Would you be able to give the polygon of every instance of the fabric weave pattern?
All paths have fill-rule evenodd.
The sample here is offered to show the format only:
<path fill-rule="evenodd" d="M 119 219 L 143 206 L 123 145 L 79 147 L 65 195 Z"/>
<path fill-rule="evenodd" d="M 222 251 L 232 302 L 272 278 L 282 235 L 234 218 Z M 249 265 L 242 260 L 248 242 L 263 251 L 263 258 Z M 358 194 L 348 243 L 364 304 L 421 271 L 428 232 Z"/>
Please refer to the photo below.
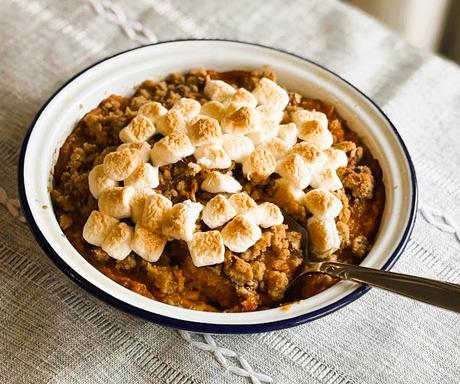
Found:
<path fill-rule="evenodd" d="M 0 383 L 246 383 L 250 382 L 299 383 L 455 383 L 460 381 L 460 317 L 455 314 L 374 289 L 350 305 L 326 317 L 296 328 L 263 334 L 238 336 L 216 335 L 207 340 L 199 335 L 181 336 L 177 331 L 153 324 L 112 308 L 78 287 L 60 272 L 39 248 L 17 210 L 16 171 L 21 140 L 34 115 L 56 88 L 77 72 L 99 59 L 138 45 L 120 25 L 98 15 L 90 1 L 76 2 L 68 0 L 3 0 L 0 15 L 0 188 L 0 329 Z M 244 1 L 117 0 L 117 4 L 136 28 L 144 25 L 161 41 L 179 38 L 223 38 L 254 42 L 283 49 L 311 59 L 338 73 L 376 101 L 394 123 L 407 145 L 415 165 L 423 206 L 409 244 L 393 270 L 407 273 L 460 283 L 460 171 L 460 70 L 455 64 L 412 48 L 363 13 L 333 0 L 264 1 L 260 0 Z M 198 341 L 229 350 L 227 370 L 212 349 L 205 351 L 193 345 Z"/>

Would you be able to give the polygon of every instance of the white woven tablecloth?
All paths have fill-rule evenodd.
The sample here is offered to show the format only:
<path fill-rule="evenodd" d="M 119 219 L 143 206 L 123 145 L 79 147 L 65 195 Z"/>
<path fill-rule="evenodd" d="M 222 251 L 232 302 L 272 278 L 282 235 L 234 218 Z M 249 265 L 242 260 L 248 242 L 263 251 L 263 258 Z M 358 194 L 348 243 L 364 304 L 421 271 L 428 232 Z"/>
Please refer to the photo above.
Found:
<path fill-rule="evenodd" d="M 311 58 L 335 71 L 373 98 L 390 117 L 406 142 L 415 164 L 420 188 L 421 207 L 411 242 L 393 270 L 460 283 L 460 71 L 457 66 L 437 57 L 416 51 L 363 13 L 335 1 L 229 1 L 162 1 L 158 0 L 118 1 L 119 8 L 104 0 L 83 1 L 5 0 L 0 5 L 0 383 L 260 383 L 272 381 L 278 383 L 460 383 L 460 316 L 374 289 L 352 304 L 326 317 L 296 328 L 266 334 L 239 336 L 203 336 L 164 328 L 121 312 L 103 303 L 78 287 L 60 272 L 38 247 L 17 209 L 16 171 L 19 147 L 25 130 L 40 107 L 54 90 L 77 71 L 106 56 L 148 41 L 191 37 L 240 39 L 277 47 Z"/>

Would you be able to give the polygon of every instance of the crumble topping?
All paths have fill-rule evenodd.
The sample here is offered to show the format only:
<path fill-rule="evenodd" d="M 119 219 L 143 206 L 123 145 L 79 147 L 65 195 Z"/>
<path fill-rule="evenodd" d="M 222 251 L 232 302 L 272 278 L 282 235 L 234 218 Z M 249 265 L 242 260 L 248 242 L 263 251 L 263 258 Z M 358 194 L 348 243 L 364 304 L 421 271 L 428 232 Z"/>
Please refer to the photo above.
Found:
<path fill-rule="evenodd" d="M 82 119 L 85 135 L 82 142 L 72 143 L 69 137 L 60 153 L 72 147 L 67 161 L 58 162 L 55 173 L 59 186 L 52 191 L 53 202 L 58 208 L 59 221 L 69 238 L 81 253 L 88 252 L 108 276 L 142 294 L 171 304 L 212 311 L 217 307 L 232 311 L 255 310 L 283 299 L 284 291 L 301 263 L 300 237 L 282 224 L 284 220 L 280 207 L 295 217 L 309 232 L 311 257 L 319 260 L 335 258 L 350 261 L 364 257 L 369 250 L 378 224 L 383 202 L 379 167 L 329 106 L 288 92 L 277 84 L 272 73 L 229 72 L 229 75 L 197 70 L 184 75 L 172 74 L 163 82 L 145 81 L 130 100 L 113 95 Z M 59 169 L 61 164 L 74 164 L 78 162 L 85 167 Z M 114 270 L 129 272 L 137 282 L 132 282 Z M 115 270 L 106 267 L 115 258 Z M 332 281 L 324 279 L 323 289 Z"/>
<path fill-rule="evenodd" d="M 153 189 L 159 185 L 158 167 L 176 163 L 193 154 L 196 162 L 202 169 L 230 169 L 232 160 L 223 147 L 223 133 L 236 138 L 246 136 L 254 144 L 247 156 L 235 156 L 234 150 L 230 150 L 231 157 L 240 159 L 243 175 L 252 183 L 266 183 L 272 174 L 277 173 L 283 182 L 298 191 L 303 191 L 310 185 L 315 188 L 308 193 L 303 200 L 308 211 L 318 217 L 309 219 L 308 226 L 312 252 L 319 258 L 327 257 L 340 248 L 340 238 L 334 219 L 339 213 L 342 206 L 337 198 L 329 193 L 343 187 L 335 169 L 346 165 L 348 161 L 344 151 L 331 148 L 333 141 L 326 115 L 322 112 L 297 108 L 290 115 L 296 129 L 298 142 L 290 147 L 280 138 L 276 137 L 280 130 L 279 119 L 289 101 L 288 93 L 269 78 L 261 78 L 251 93 L 243 87 L 230 92 L 231 85 L 221 81 L 207 80 L 204 91 L 211 96 L 211 101 L 222 102 L 227 111 L 220 120 L 200 115 L 201 103 L 189 98 L 181 98 L 168 110 L 160 104 L 154 103 L 140 109 L 136 115 L 119 133 L 120 140 L 126 144 L 142 144 L 152 137 L 157 130 L 165 136 L 155 142 L 150 151 L 151 164 L 143 161 L 146 157 L 135 147 L 122 147 L 104 157 L 102 169 L 98 164 L 89 174 L 90 192 L 98 199 L 100 212 L 118 219 L 130 218 L 132 214 L 130 201 L 136 190 Z M 151 196 L 144 204 L 143 219 L 132 244 L 125 244 L 129 237 L 126 227 L 122 252 L 120 246 L 102 248 L 112 257 L 119 259 L 136 248 L 139 256 L 149 261 L 158 260 L 158 250 L 164 248 L 163 238 L 187 241 L 195 267 L 223 263 L 223 251 L 215 254 L 200 247 L 199 238 L 208 243 L 206 232 L 194 235 L 203 205 L 188 200 L 166 207 L 162 205 L 152 207 L 158 200 Z M 281 224 L 283 217 L 278 207 L 270 202 L 259 206 L 247 193 L 235 193 L 227 200 L 215 200 L 214 205 L 221 203 L 220 211 L 209 206 L 204 221 L 211 224 L 210 229 L 222 226 L 222 244 L 234 252 L 244 252 L 255 244 L 262 235 L 259 225 L 265 228 Z M 201 186 L 203 190 L 212 193 L 233 193 L 241 188 L 231 173 L 209 172 Z M 225 211 L 225 201 L 232 205 L 237 215 L 235 219 Z M 362 180 L 366 173 L 345 175 L 345 183 L 351 178 Z M 149 229 L 159 232 L 149 238 L 144 231 Z M 352 195 L 366 193 L 365 187 L 359 187 Z M 155 208 L 161 210 L 161 219 L 155 212 Z M 83 237 L 91 244 L 92 236 Z M 146 254 L 146 249 L 151 249 L 154 255 Z M 150 223 L 162 221 L 156 227 Z M 115 186 L 121 181 L 124 187 Z M 263 116 L 257 106 L 262 107 Z"/>

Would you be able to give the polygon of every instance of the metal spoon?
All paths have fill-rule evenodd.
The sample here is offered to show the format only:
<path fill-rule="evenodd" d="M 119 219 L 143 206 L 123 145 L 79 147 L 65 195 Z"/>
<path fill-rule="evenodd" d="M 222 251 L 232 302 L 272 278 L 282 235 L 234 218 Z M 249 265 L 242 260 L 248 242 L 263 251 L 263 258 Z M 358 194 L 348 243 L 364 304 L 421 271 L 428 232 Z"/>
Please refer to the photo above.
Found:
<path fill-rule="evenodd" d="M 320 262 L 313 262 L 309 260 L 308 243 L 308 233 L 295 219 L 283 212 L 285 220 L 284 221 L 289 228 L 302 234 L 304 261 L 299 274 L 289 283 L 286 293 L 295 285 L 299 283 L 300 277 L 314 273 L 318 273 L 327 274 L 335 278 L 366 284 L 408 297 L 423 302 L 460 313 L 460 285 L 414 276 L 379 270 L 345 263 L 324 261 Z"/>

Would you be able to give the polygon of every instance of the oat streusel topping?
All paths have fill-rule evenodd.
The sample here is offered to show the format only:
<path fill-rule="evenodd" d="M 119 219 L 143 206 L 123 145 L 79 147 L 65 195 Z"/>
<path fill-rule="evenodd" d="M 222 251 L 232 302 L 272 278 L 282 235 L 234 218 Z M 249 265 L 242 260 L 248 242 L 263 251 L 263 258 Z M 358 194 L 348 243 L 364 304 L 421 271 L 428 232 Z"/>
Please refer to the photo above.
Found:
<path fill-rule="evenodd" d="M 358 262 L 368 253 L 378 229 L 384 202 L 384 192 L 380 168 L 369 152 L 330 105 L 289 92 L 277 84 L 275 74 L 269 70 L 222 72 L 194 70 L 184 74 L 172 74 L 162 81 L 145 80 L 130 98 L 111 95 L 96 108 L 85 115 L 63 145 L 54 173 L 54 188 L 51 193 L 59 223 L 76 249 L 108 277 L 145 296 L 171 304 L 193 309 L 213 311 L 250 311 L 279 305 L 284 302 L 284 291 L 302 261 L 300 235 L 284 226 L 281 208 L 295 217 L 309 232 L 312 258 Z M 314 276 L 297 298 L 309 297 L 335 282 L 322 276 Z"/>

